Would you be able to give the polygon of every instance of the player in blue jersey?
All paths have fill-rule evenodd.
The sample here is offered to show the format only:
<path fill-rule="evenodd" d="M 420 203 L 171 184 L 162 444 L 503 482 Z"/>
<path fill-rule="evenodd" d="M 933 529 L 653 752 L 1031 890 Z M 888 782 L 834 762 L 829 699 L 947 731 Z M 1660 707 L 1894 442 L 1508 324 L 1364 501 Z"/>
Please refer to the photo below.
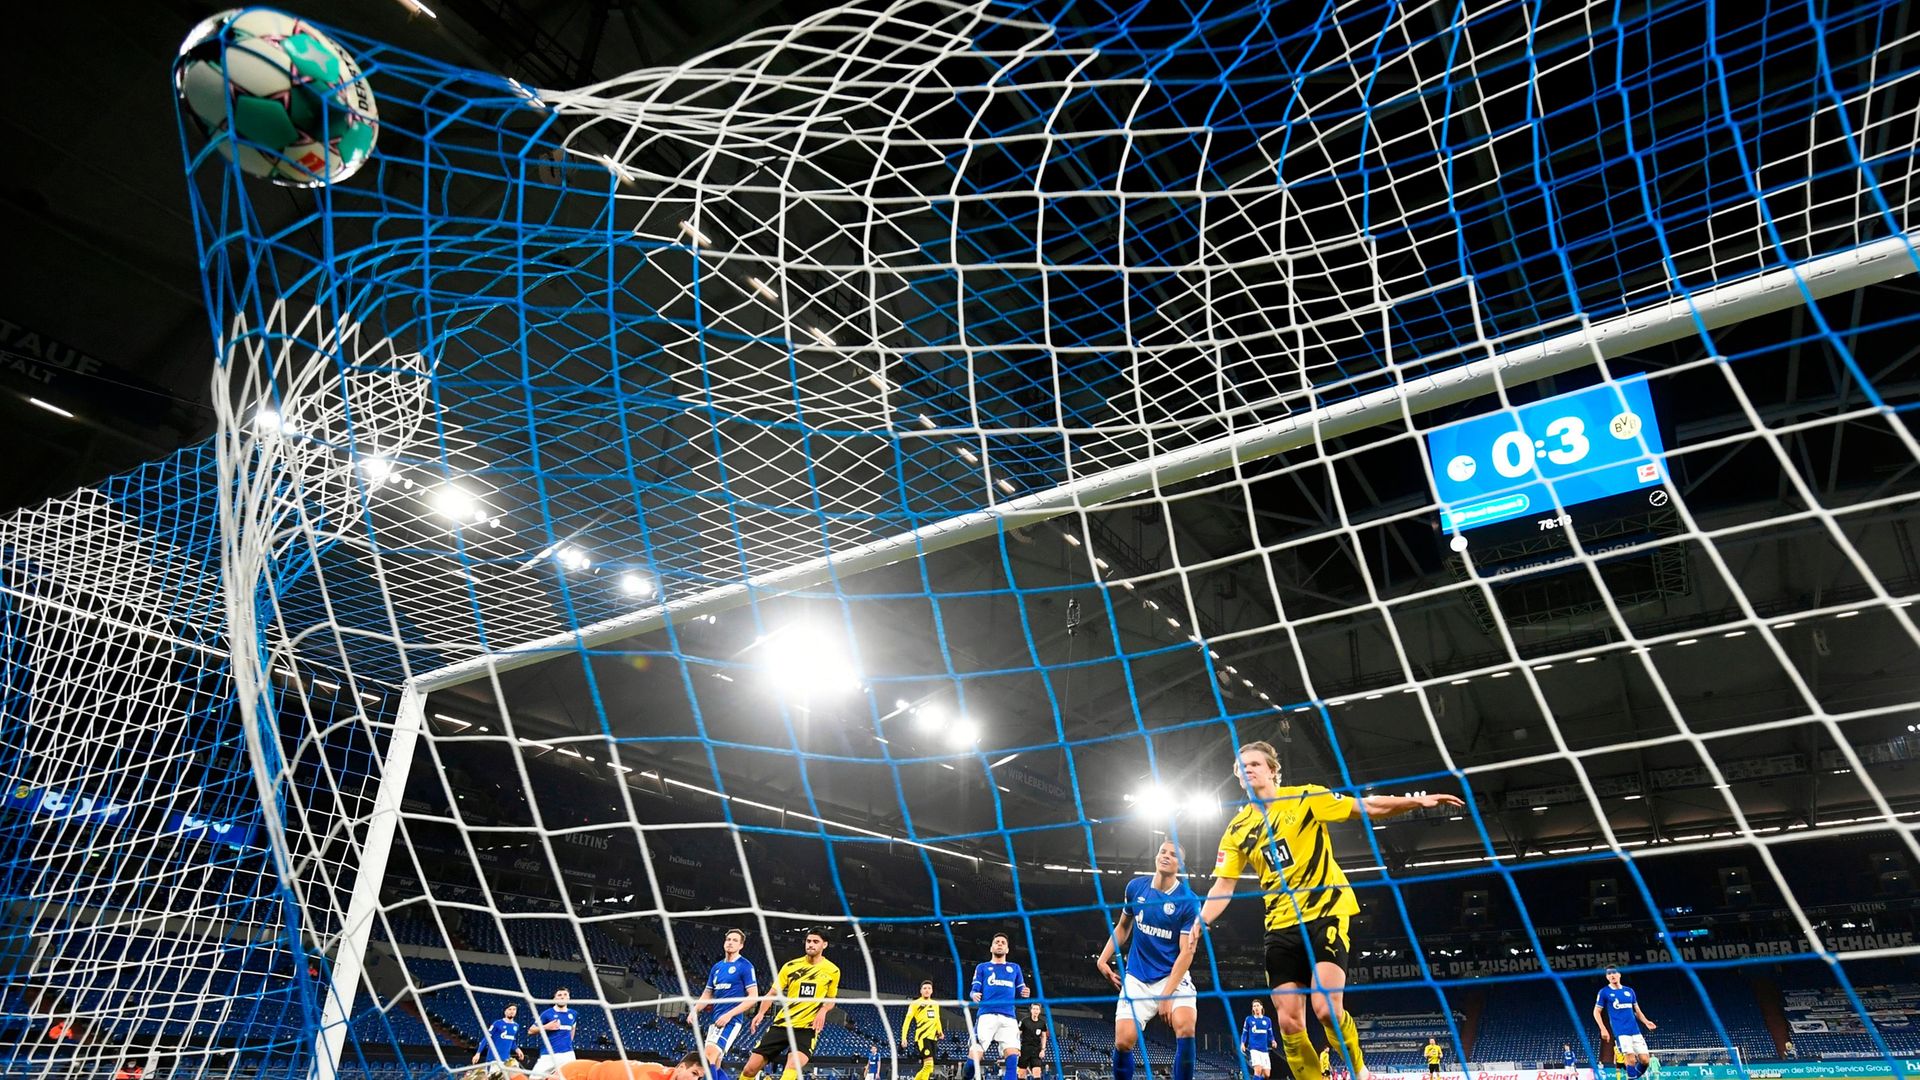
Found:
<path fill-rule="evenodd" d="M 1651 1031 L 1658 1027 L 1641 1011 L 1635 990 L 1623 985 L 1619 969 L 1610 966 L 1605 970 L 1606 984 L 1598 993 L 1593 1013 L 1603 1044 L 1610 1041 L 1626 1060 L 1625 1074 L 1628 1080 L 1635 1080 L 1646 1071 L 1651 1057 L 1642 1028 Z"/>
<path fill-rule="evenodd" d="M 1271 1075 L 1271 1053 L 1274 1043 L 1273 1019 L 1265 1015 L 1263 1003 L 1257 999 L 1251 1002 L 1251 1013 L 1243 1022 L 1240 1040 L 1240 1047 L 1254 1075 L 1263 1078 Z"/>
<path fill-rule="evenodd" d="M 1575 1053 L 1570 1044 L 1563 1044 L 1563 1053 L 1562 1058 L 1564 1070 L 1570 1072 L 1576 1071 L 1577 1065 L 1577 1058 Z"/>
<path fill-rule="evenodd" d="M 541 1013 L 535 1031 L 539 1032 L 545 1050 L 537 1059 L 530 1073 L 531 1080 L 543 1080 L 558 1073 L 563 1066 L 577 1060 L 572 1045 L 577 1016 L 570 1008 L 570 991 L 565 987 L 556 992 L 553 1005 Z"/>
<path fill-rule="evenodd" d="M 746 935 L 741 929 L 728 929 L 723 938 L 723 959 L 714 964 L 702 993 L 689 1013 L 689 1022 L 694 1028 L 697 1040 L 700 1036 L 700 1023 L 706 1008 L 711 1004 L 716 1012 L 705 1032 L 704 1051 L 708 1075 L 714 1080 L 730 1080 L 722 1067 L 724 1058 L 747 1025 L 748 1014 L 759 998 L 756 973 L 751 961 L 741 955 Z"/>
<path fill-rule="evenodd" d="M 501 1018 L 492 1023 L 472 1059 L 472 1064 L 479 1065 L 484 1059 L 488 1065 L 488 1072 L 496 1072 L 508 1062 L 522 1060 L 522 1053 L 517 1045 L 521 1032 L 520 1025 L 517 1021 L 517 1004 L 508 1004 L 504 1009 Z"/>
<path fill-rule="evenodd" d="M 1009 961 L 1010 939 L 1004 934 L 996 934 L 990 942 L 990 960 L 977 965 L 970 986 L 970 998 L 979 1005 L 968 1062 L 970 1074 L 979 1079 L 982 1055 L 998 1043 L 1003 1053 L 1004 1080 L 1018 1080 L 1020 1031 L 1015 1014 L 1015 1000 L 1030 996 L 1031 992 L 1020 966 Z"/>
<path fill-rule="evenodd" d="M 870 1043 L 870 1049 L 867 1058 L 864 1076 L 866 1080 L 879 1080 L 881 1073 L 881 1052 L 877 1043 Z"/>
<path fill-rule="evenodd" d="M 1153 874 L 1134 877 L 1125 888 L 1125 906 L 1096 964 L 1120 993 L 1115 1018 L 1113 1073 L 1115 1080 L 1132 1080 L 1135 1047 L 1147 1022 L 1157 1015 L 1168 1019 L 1176 1038 L 1171 1072 L 1172 1080 L 1192 1080 L 1197 1053 L 1195 1041 L 1196 991 L 1188 974 L 1197 941 L 1201 900 L 1179 876 L 1181 849 L 1170 840 L 1159 845 Z M 1110 962 L 1132 938 L 1123 964 L 1124 972 L 1116 971 Z"/>

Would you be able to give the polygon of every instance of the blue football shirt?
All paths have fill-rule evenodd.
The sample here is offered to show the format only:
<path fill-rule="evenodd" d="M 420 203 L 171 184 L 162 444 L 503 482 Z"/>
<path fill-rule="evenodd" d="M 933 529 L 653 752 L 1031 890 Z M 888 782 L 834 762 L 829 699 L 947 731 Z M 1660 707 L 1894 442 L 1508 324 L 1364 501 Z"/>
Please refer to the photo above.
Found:
<path fill-rule="evenodd" d="M 744 957 L 731 960 L 723 960 L 713 965 L 705 988 L 712 993 L 717 1014 L 732 1006 L 728 1003 L 737 1002 L 747 997 L 749 988 L 757 986 L 756 974 L 752 962 Z"/>
<path fill-rule="evenodd" d="M 1242 1042 L 1249 1051 L 1269 1051 L 1272 1047 L 1272 1018 L 1265 1016 L 1250 1016 L 1243 1021 Z"/>
<path fill-rule="evenodd" d="M 977 1011 L 979 1016 L 996 1015 L 1013 1017 L 1019 990 L 1026 986 L 1021 968 L 1018 964 L 985 962 L 977 966 L 970 987 L 970 993 L 980 994 L 980 1002 Z"/>
<path fill-rule="evenodd" d="M 492 1060 L 504 1062 L 510 1059 L 520 1034 L 520 1024 L 503 1017 L 493 1022 L 486 1035 Z"/>
<path fill-rule="evenodd" d="M 1596 1004 L 1602 1008 L 1610 1029 L 1615 1039 L 1641 1034 L 1639 1024 L 1635 1014 L 1637 999 L 1634 989 L 1624 986 L 1617 989 L 1604 985 L 1598 993 Z"/>
<path fill-rule="evenodd" d="M 556 1054 L 573 1052 L 573 1038 L 576 1019 L 574 1012 L 570 1008 L 550 1007 L 541 1013 L 540 1018 L 542 1026 L 557 1020 L 561 1022 L 561 1026 L 555 1030 L 542 1032 L 549 1049 Z"/>
<path fill-rule="evenodd" d="M 1180 948 L 1180 937 L 1192 928 L 1199 916 L 1200 900 L 1184 881 L 1178 881 L 1172 890 L 1164 892 L 1153 887 L 1151 877 L 1143 875 L 1130 880 L 1125 891 L 1127 908 L 1133 918 L 1132 936 L 1127 963 L 1127 975 L 1150 984 L 1166 978 L 1170 973 Z"/>

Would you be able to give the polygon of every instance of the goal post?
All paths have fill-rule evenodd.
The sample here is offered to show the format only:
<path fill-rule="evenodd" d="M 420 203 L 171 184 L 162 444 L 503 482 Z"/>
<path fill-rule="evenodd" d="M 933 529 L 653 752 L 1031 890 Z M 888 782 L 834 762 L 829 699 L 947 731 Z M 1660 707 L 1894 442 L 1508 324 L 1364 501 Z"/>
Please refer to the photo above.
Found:
<path fill-rule="evenodd" d="M 738 607 L 755 595 L 799 590 L 984 538 L 1003 528 L 1021 527 L 1181 483 L 1244 463 L 1409 417 L 1779 311 L 1912 274 L 1920 267 L 1920 235 L 1889 237 L 1854 249 L 1692 292 L 1682 299 L 1614 316 L 1535 344 L 1511 349 L 1487 346 L 1494 353 L 1321 408 L 1312 405 L 1313 392 L 1304 392 L 1306 411 L 1031 494 L 1009 498 L 985 510 L 936 522 L 918 530 L 844 550 L 733 585 L 705 590 L 691 597 L 422 673 L 417 685 L 429 692 L 539 662 L 555 652 L 591 648 L 656 629 L 670 619 L 685 619 Z"/>

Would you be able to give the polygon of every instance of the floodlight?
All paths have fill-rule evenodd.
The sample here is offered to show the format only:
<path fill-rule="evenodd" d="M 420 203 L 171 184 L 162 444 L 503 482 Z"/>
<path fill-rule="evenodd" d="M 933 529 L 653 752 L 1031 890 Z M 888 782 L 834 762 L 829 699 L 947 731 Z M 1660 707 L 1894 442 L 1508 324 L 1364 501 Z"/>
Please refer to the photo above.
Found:
<path fill-rule="evenodd" d="M 834 637 L 806 624 L 795 624 L 761 639 L 756 644 L 762 655 L 761 665 L 772 684 L 781 693 L 793 693 L 802 697 L 844 693 L 860 688 L 859 675 L 836 646 Z"/>
<path fill-rule="evenodd" d="M 262 408 L 256 413 L 254 423 L 257 432 L 267 435 L 297 434 L 297 427 L 290 421 L 284 418 L 277 410 L 270 408 Z"/>
<path fill-rule="evenodd" d="M 947 729 L 947 737 L 950 744 L 957 748 L 973 745 L 979 739 L 980 729 L 976 722 L 966 717 L 961 717 L 953 722 Z"/>
<path fill-rule="evenodd" d="M 635 572 L 627 572 L 620 577 L 620 586 L 623 593 L 629 596 L 641 598 L 650 597 L 654 592 L 655 586 L 650 578 Z"/>
<path fill-rule="evenodd" d="M 376 455 L 360 457 L 357 463 L 358 467 L 366 479 L 370 487 L 379 487 L 391 478 L 395 467 L 391 461 Z"/>
<path fill-rule="evenodd" d="M 1172 816 L 1178 804 L 1174 796 L 1164 788 L 1158 785 L 1154 785 L 1135 793 L 1133 803 L 1139 814 L 1151 819 L 1162 820 Z"/>
<path fill-rule="evenodd" d="M 457 523 L 465 523 L 474 519 L 477 514 L 484 516 L 484 510 L 477 498 L 456 483 L 448 482 L 435 489 L 430 496 L 431 505 L 437 513 Z"/>

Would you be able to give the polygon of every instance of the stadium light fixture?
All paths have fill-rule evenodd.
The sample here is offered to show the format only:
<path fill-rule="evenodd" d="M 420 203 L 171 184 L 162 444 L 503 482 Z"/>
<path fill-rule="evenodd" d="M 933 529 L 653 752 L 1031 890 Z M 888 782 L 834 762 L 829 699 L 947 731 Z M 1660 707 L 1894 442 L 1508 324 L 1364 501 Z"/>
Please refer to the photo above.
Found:
<path fill-rule="evenodd" d="M 1151 820 L 1160 821 L 1172 816 L 1177 808 L 1178 802 L 1172 794 L 1160 785 L 1152 785 L 1134 794 L 1132 801 L 1137 812 Z"/>
<path fill-rule="evenodd" d="M 262 408 L 255 414 L 254 425 L 257 432 L 263 435 L 290 435 L 298 433 L 297 428 L 292 422 L 283 417 L 281 413 L 271 408 Z"/>
<path fill-rule="evenodd" d="M 54 414 L 66 419 L 74 419 L 75 413 L 36 397 L 29 397 L 28 400 L 30 404 L 43 410 Z"/>
<path fill-rule="evenodd" d="M 836 648 L 833 637 L 802 621 L 760 639 L 755 646 L 763 652 L 761 666 L 776 689 L 783 691 L 797 691 L 801 696 L 836 695 L 857 689 L 862 683 L 849 661 Z"/>
<path fill-rule="evenodd" d="M 447 482 L 434 490 L 430 497 L 431 507 L 439 514 L 459 525 L 475 520 L 477 515 L 484 516 L 484 510 L 478 498 L 454 482 Z"/>
<path fill-rule="evenodd" d="M 582 571 L 590 568 L 592 561 L 591 555 L 584 549 L 575 545 L 562 543 L 554 551 L 554 558 L 565 569 L 571 571 Z"/>
<path fill-rule="evenodd" d="M 970 746 L 977 742 L 980 735 L 980 725 L 969 718 L 963 717 L 953 722 L 947 729 L 947 737 L 950 744 L 957 748 Z"/>
<path fill-rule="evenodd" d="M 357 466 L 367 481 L 369 487 L 379 487 L 392 478 L 395 468 L 391 461 L 378 455 L 368 455 L 358 459 Z"/>
<path fill-rule="evenodd" d="M 622 592 L 626 595 L 639 598 L 645 598 L 650 597 L 654 594 L 655 588 L 653 581 L 645 575 L 630 571 L 621 575 L 620 584 Z"/>
<path fill-rule="evenodd" d="M 919 733 L 928 734 L 936 732 L 946 723 L 946 712 L 943 706 L 933 702 L 928 702 L 920 705 L 913 710 L 915 721 L 915 728 Z"/>

